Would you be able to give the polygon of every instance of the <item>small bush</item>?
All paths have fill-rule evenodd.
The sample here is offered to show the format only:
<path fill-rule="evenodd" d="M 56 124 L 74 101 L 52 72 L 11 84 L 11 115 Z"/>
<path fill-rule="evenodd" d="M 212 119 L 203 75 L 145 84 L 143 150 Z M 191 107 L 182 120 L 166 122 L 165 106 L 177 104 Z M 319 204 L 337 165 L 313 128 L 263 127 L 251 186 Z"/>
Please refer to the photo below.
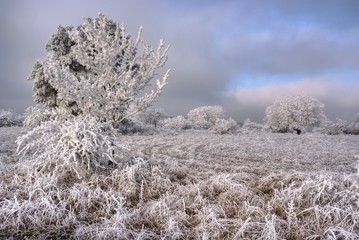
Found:
<path fill-rule="evenodd" d="M 242 128 L 241 129 L 242 132 L 258 132 L 263 130 L 263 125 L 258 123 L 253 122 L 249 119 L 246 119 L 243 124 Z"/>
<path fill-rule="evenodd" d="M 178 130 L 182 130 L 191 128 L 190 122 L 182 116 L 178 116 L 171 118 L 167 118 L 163 120 L 159 123 L 162 128 L 165 129 Z"/>
<path fill-rule="evenodd" d="M 188 119 L 194 127 L 194 128 L 199 129 L 208 129 L 212 127 L 216 122 L 219 119 L 223 119 L 225 114 L 223 108 L 220 106 L 201 106 L 203 107 L 199 107 L 192 110 L 188 113 Z"/>
<path fill-rule="evenodd" d="M 359 113 L 357 114 L 356 114 L 353 122 L 348 125 L 347 129 L 347 133 L 350 134 L 359 135 Z"/>
<path fill-rule="evenodd" d="M 162 121 L 167 118 L 167 116 L 164 112 L 164 111 L 160 109 L 150 108 L 148 109 L 146 109 L 139 113 L 135 118 L 137 121 L 144 125 L 147 125 L 157 127 L 160 121 Z"/>
<path fill-rule="evenodd" d="M 126 119 L 122 121 L 117 127 L 118 132 L 119 132 L 124 135 L 131 135 L 138 134 L 147 135 L 151 135 L 157 133 L 157 129 L 152 125 L 143 124 L 143 123 Z"/>
<path fill-rule="evenodd" d="M 335 135 L 344 134 L 348 132 L 348 123 L 345 121 L 341 119 L 337 118 L 335 122 L 330 121 L 328 120 L 323 126 L 315 128 L 313 131 L 317 133 L 332 135 Z"/>
<path fill-rule="evenodd" d="M 33 153 L 33 158 L 30 159 L 30 165 L 39 172 L 48 173 L 54 176 L 61 175 L 68 169 L 72 171 L 76 172 L 78 178 L 82 178 L 98 170 L 113 168 L 119 164 L 119 159 L 115 157 L 115 153 L 119 154 L 119 149 L 124 149 L 124 146 L 117 145 L 114 136 L 114 129 L 108 124 L 101 124 L 93 120 L 87 121 L 76 119 L 76 121 L 67 121 L 62 123 L 58 121 L 48 121 L 33 129 L 16 140 L 18 146 L 17 153 L 25 157 L 27 153 Z"/>
<path fill-rule="evenodd" d="M 232 132 L 236 130 L 237 122 L 231 118 L 229 120 L 223 119 L 217 119 L 215 123 L 211 129 L 216 133 L 220 134 L 224 134 Z"/>
<path fill-rule="evenodd" d="M 4 109 L 0 110 L 0 127 L 6 127 L 17 126 L 21 126 L 22 124 L 22 117 L 15 114 L 13 110 L 2 110 Z"/>

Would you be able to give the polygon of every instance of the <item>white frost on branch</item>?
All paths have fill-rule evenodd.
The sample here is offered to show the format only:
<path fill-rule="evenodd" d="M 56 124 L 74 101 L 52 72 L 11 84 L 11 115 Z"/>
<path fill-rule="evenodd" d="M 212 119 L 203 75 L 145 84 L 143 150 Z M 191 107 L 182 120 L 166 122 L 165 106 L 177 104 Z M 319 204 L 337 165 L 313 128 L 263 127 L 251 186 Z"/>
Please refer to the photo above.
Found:
<path fill-rule="evenodd" d="M 304 95 L 298 95 L 296 96 L 287 96 L 276 99 L 273 104 L 266 109 L 266 126 L 270 128 L 274 132 L 286 132 L 294 130 L 301 130 L 308 126 L 317 126 L 323 123 L 326 118 L 323 111 L 324 105 L 315 98 Z"/>
<path fill-rule="evenodd" d="M 35 101 L 43 103 L 49 108 L 61 108 L 74 115 L 82 115 L 86 118 L 94 117 L 99 121 L 105 121 L 110 122 L 114 125 L 144 109 L 148 108 L 158 97 L 168 82 L 169 70 L 166 71 L 162 78 L 156 80 L 156 84 L 150 92 L 148 89 L 159 68 L 163 67 L 168 57 L 168 48 L 161 39 L 156 50 L 143 40 L 140 29 L 134 41 L 126 32 L 124 24 L 119 24 L 107 19 L 101 12 L 96 19 L 85 18 L 83 23 L 75 30 L 71 27 L 59 27 L 58 31 L 47 44 L 47 48 L 50 52 L 48 59 L 35 65 L 29 79 L 34 80 Z"/>
<path fill-rule="evenodd" d="M 127 148 L 117 143 L 114 130 L 111 125 L 97 122 L 96 120 L 86 120 L 76 119 L 63 122 L 57 121 L 47 121 L 36 127 L 20 137 L 16 140 L 17 146 L 17 154 L 26 158 L 30 155 L 32 155 L 29 160 L 28 165 L 38 172 L 52 175 L 53 176 L 59 176 L 68 169 L 76 172 L 78 178 L 82 178 L 100 169 L 114 169 L 119 164 L 124 164 L 118 158 Z"/>
<path fill-rule="evenodd" d="M 201 129 L 208 129 L 215 125 L 216 121 L 225 117 L 225 112 L 221 106 L 202 106 L 191 110 L 188 114 L 188 119 L 194 127 L 194 128 Z"/>

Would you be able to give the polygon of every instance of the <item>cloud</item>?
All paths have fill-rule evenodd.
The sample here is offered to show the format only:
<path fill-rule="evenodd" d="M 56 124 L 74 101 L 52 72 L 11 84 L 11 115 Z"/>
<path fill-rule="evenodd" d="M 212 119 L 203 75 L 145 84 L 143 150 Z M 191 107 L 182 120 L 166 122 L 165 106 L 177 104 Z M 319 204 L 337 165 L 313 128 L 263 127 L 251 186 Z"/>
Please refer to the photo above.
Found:
<path fill-rule="evenodd" d="M 334 1 L 336 0 L 300 1 L 272 0 L 268 1 L 251 0 L 197 1 L 152 1 L 140 0 L 106 1 L 85 0 L 71 1 L 21 0 L 17 1 L 0 1 L 0 30 L 2 34 L 0 41 L 0 51 L 2 55 L 0 59 L 0 108 L 12 107 L 22 110 L 33 103 L 32 99 L 31 82 L 25 81 L 37 59 L 46 59 L 45 43 L 56 30 L 58 25 L 80 25 L 82 16 L 95 17 L 100 10 L 109 18 L 115 21 L 124 22 L 129 33 L 135 35 L 139 27 L 143 25 L 143 38 L 155 47 L 161 37 L 171 45 L 168 62 L 164 68 L 171 68 L 170 82 L 156 105 L 162 107 L 171 115 L 186 114 L 189 110 L 202 105 L 223 105 L 228 115 L 241 119 L 248 117 L 261 121 L 266 106 L 271 103 L 273 96 L 280 93 L 288 93 L 297 89 L 305 89 L 330 106 L 331 115 L 343 116 L 355 109 L 348 102 L 355 100 L 352 92 L 358 91 L 358 85 L 341 76 L 332 73 L 338 71 L 345 72 L 359 69 L 359 13 L 359 3 L 355 0 Z M 251 90 L 243 81 L 251 81 Z M 278 81 L 271 80 L 278 75 Z M 348 94 L 340 94 L 339 88 L 343 92 Z"/>
<path fill-rule="evenodd" d="M 212 27 L 217 23 L 220 16 L 217 15 L 218 10 L 215 6 L 211 5 L 205 8 L 192 10 L 184 13 L 180 19 L 169 19 L 166 25 L 167 38 L 166 39 L 171 45 L 167 66 L 171 68 L 170 83 L 157 104 L 171 114 L 180 114 L 185 115 L 190 110 L 196 107 L 204 105 L 213 105 L 220 104 L 223 99 L 222 92 L 224 92 L 226 87 L 226 82 L 230 75 L 226 63 L 221 60 L 213 43 L 215 34 Z"/>
<path fill-rule="evenodd" d="M 351 69 L 359 68 L 359 57 L 357 53 L 359 50 L 359 44 L 357 40 L 359 37 L 359 27 L 350 31 L 338 32 L 320 28 L 313 26 L 306 26 L 295 29 L 288 26 L 282 26 L 274 29 L 251 31 L 245 31 L 232 38 L 228 38 L 222 41 L 220 46 L 225 59 L 232 62 L 233 67 L 243 72 L 250 73 L 255 72 L 273 74 L 304 73 L 311 74 L 325 71 L 329 69 L 338 68 L 346 68 Z"/>
<path fill-rule="evenodd" d="M 325 111 L 328 118 L 333 119 L 337 117 L 348 120 L 351 120 L 354 115 L 359 112 L 358 101 L 359 103 L 359 96 L 358 91 L 359 87 L 359 83 L 355 81 L 351 81 L 345 85 L 341 84 L 341 82 L 338 78 L 332 79 L 325 77 L 320 77 L 316 78 L 309 78 L 300 80 L 286 84 L 277 84 L 269 85 L 258 88 L 246 88 L 240 89 L 229 94 L 229 98 L 233 98 L 233 101 L 237 103 L 238 107 L 241 111 L 238 111 L 237 117 L 242 120 L 249 117 L 257 121 L 261 121 L 264 118 L 265 108 L 271 105 L 276 98 L 287 95 L 305 94 L 316 98 L 325 105 Z"/>
<path fill-rule="evenodd" d="M 283 17 L 293 22 L 294 19 L 301 22 L 314 22 L 323 26 L 326 28 L 331 28 L 341 30 L 348 28 L 356 27 L 359 20 L 357 12 L 359 8 L 359 2 L 355 0 L 343 0 L 339 1 L 335 0 L 321 0 L 313 1 L 309 0 L 295 1 L 277 0 L 272 1 L 267 1 L 267 4 L 272 6 L 272 9 L 275 9 L 275 12 L 279 12 Z"/>

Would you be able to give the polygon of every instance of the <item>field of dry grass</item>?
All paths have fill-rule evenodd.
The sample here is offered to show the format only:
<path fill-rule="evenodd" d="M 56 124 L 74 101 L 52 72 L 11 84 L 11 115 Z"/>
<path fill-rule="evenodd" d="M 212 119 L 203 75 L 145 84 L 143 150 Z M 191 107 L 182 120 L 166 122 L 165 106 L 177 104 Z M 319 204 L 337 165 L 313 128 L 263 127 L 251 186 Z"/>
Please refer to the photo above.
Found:
<path fill-rule="evenodd" d="M 36 172 L 29 168 L 26 160 L 20 160 L 14 155 L 16 148 L 15 139 L 25 131 L 20 128 L 0 128 L 0 239 L 48 239 L 53 238 L 78 239 L 274 239 L 359 239 L 359 136 L 306 134 L 301 135 L 264 133 L 255 132 L 220 135 L 202 131 L 163 132 L 155 135 L 137 136 L 118 136 L 118 141 L 128 147 L 128 157 L 123 156 L 126 164 L 111 172 L 100 173 L 79 180 L 72 171 L 65 171 L 56 177 Z"/>

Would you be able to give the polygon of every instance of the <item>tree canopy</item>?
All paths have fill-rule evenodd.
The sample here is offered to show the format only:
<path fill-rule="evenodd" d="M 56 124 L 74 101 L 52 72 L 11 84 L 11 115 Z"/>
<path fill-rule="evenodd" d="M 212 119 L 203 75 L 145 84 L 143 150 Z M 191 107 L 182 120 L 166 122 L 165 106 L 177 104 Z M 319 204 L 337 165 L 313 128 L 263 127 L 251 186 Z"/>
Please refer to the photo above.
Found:
<path fill-rule="evenodd" d="M 316 126 L 320 124 L 325 120 L 324 110 L 324 105 L 316 99 L 312 97 L 305 95 L 298 95 L 296 96 L 287 96 L 276 99 L 273 104 L 266 109 L 266 119 L 265 117 L 266 125 L 274 132 L 286 132 L 294 130 L 299 134 L 301 130 L 305 127 L 310 126 Z"/>
<path fill-rule="evenodd" d="M 80 115 L 94 117 L 100 121 L 111 122 L 115 125 L 132 115 L 148 107 L 156 100 L 167 83 L 168 70 L 161 79 L 157 80 L 156 85 L 151 91 L 147 88 L 150 84 L 159 68 L 163 67 L 167 59 L 168 48 L 161 39 L 156 51 L 141 38 L 141 27 L 135 40 L 127 33 L 123 24 L 113 22 L 100 13 L 96 19 L 85 18 L 82 24 L 76 28 L 59 26 L 58 31 L 54 34 L 46 45 L 46 50 L 50 53 L 45 61 L 36 62 L 28 79 L 34 81 L 33 89 L 36 102 L 43 103 L 48 109 L 59 109 L 73 116 Z"/>

